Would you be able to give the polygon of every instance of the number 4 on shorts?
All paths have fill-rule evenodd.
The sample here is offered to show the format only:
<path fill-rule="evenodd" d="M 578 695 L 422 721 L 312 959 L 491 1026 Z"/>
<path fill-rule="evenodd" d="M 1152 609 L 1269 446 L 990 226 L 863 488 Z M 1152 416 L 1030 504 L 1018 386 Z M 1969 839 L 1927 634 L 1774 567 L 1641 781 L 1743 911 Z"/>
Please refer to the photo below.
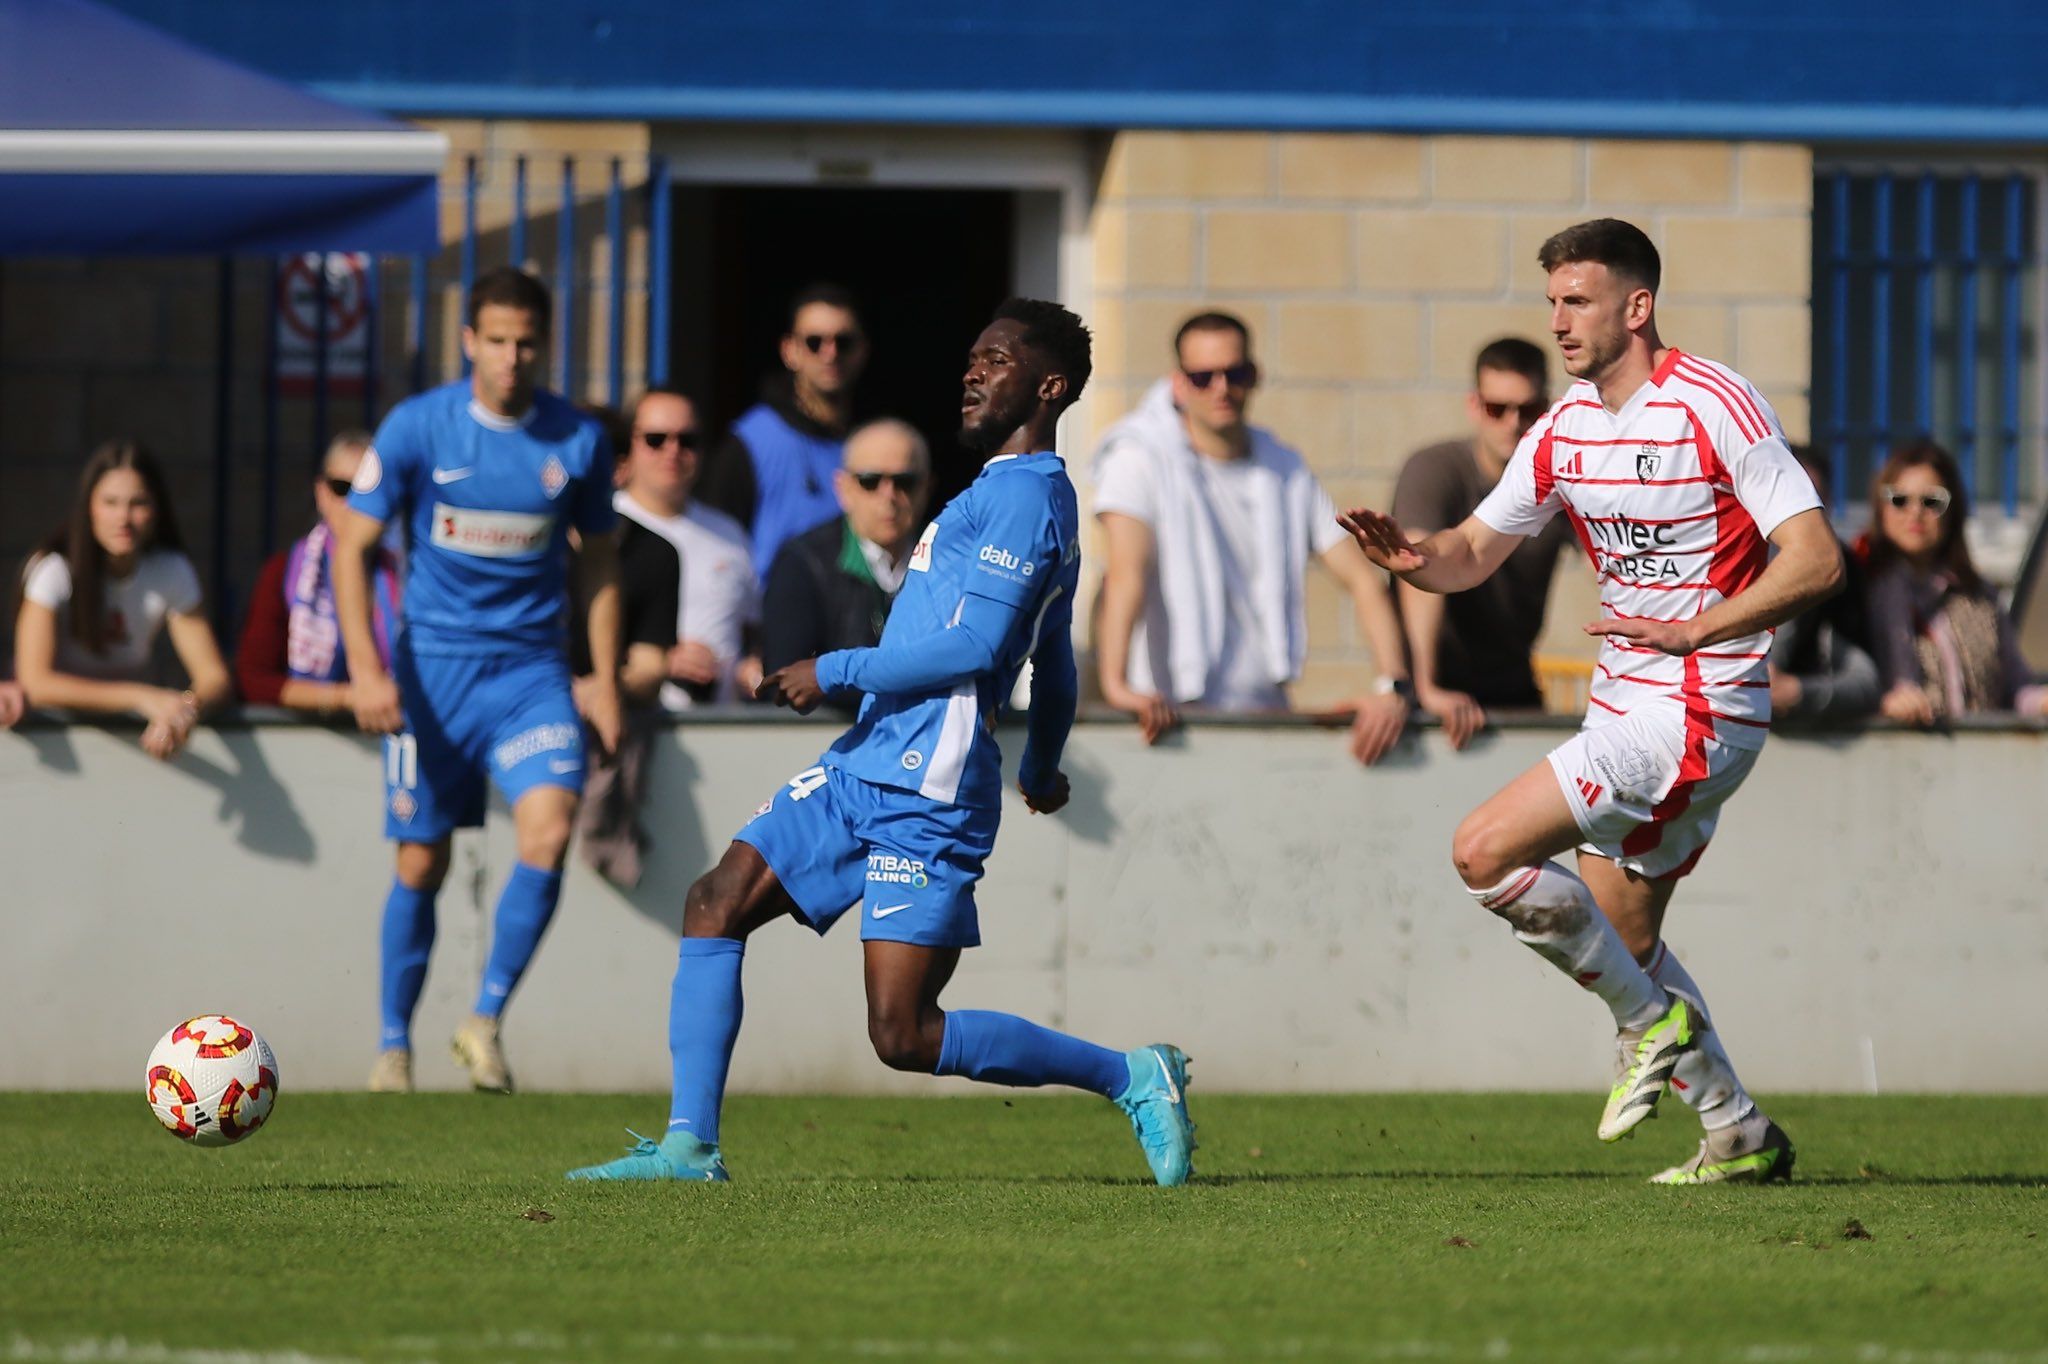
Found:
<path fill-rule="evenodd" d="M 812 794 L 825 785 L 828 779 L 826 769 L 820 765 L 799 773 L 788 782 L 792 800 L 801 800 Z"/>

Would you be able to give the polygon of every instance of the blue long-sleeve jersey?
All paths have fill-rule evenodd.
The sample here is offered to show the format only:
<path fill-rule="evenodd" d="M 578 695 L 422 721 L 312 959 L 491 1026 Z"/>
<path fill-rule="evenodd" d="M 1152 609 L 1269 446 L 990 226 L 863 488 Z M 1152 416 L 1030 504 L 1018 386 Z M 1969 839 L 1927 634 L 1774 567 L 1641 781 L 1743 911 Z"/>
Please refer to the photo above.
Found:
<path fill-rule="evenodd" d="M 878 647 L 829 653 L 818 661 L 818 683 L 828 691 L 850 686 L 870 690 L 855 723 L 826 753 L 824 763 L 864 780 L 951 804 L 996 806 L 1001 794 L 1000 752 L 993 736 L 994 717 L 1026 661 L 1034 658 L 1034 700 L 1025 785 L 1050 775 L 1073 715 L 1075 668 L 1070 639 L 1080 560 L 1076 494 L 1061 459 L 1048 451 L 990 460 L 970 487 L 949 503 L 920 539 Z"/>

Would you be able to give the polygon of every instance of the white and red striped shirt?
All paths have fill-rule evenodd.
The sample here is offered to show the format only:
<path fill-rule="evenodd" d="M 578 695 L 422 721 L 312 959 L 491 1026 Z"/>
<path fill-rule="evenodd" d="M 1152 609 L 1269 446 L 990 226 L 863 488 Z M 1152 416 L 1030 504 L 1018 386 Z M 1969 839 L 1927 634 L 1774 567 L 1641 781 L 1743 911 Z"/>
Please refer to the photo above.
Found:
<path fill-rule="evenodd" d="M 1532 535 L 1563 509 L 1601 580 L 1602 616 L 1686 621 L 1749 587 L 1766 566 L 1767 539 L 1785 519 L 1820 505 L 1817 492 L 1788 449 L 1778 417 L 1754 387 L 1729 368 L 1673 349 L 1617 413 L 1606 410 L 1594 385 L 1579 381 L 1527 432 L 1498 484 L 1474 514 L 1501 534 Z M 1688 720 L 1733 747 L 1761 748 L 1771 715 L 1766 667 L 1772 632 L 1764 631 L 1676 658 L 1611 636 L 1605 637 L 1592 682 L 1587 725 L 1599 725 L 1646 703 L 1682 701 Z"/>

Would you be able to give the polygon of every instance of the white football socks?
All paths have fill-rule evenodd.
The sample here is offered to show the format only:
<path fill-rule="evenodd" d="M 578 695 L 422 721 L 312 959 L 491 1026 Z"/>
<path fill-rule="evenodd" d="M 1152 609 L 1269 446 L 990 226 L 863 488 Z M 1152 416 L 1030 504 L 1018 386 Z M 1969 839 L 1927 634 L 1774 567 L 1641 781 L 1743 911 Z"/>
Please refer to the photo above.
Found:
<path fill-rule="evenodd" d="M 1509 922 L 1518 938 L 1607 1003 L 1619 1028 L 1632 1031 L 1650 1026 L 1671 1007 L 1664 989 L 1645 972 L 1619 938 L 1583 880 L 1552 861 L 1541 865 L 1516 869 L 1499 885 L 1486 889 L 1467 889 L 1482 906 Z"/>
<path fill-rule="evenodd" d="M 1682 996 L 1698 1010 L 1703 1031 L 1696 1046 L 1680 1059 L 1671 1076 L 1671 1087 L 1685 1103 L 1696 1111 L 1705 1129 L 1711 1132 L 1734 1126 L 1755 1109 L 1754 1102 L 1743 1087 L 1712 1023 L 1699 987 L 1666 944 L 1660 943 L 1647 971 L 1651 979 L 1671 993 Z"/>

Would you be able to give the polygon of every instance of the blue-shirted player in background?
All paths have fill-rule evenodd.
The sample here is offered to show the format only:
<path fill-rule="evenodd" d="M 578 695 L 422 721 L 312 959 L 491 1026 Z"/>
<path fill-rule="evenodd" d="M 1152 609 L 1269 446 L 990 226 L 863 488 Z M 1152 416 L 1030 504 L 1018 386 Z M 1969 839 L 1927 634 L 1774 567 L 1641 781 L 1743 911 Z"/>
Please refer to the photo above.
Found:
<path fill-rule="evenodd" d="M 940 1009 L 938 1001 L 965 948 L 980 943 L 974 891 L 996 834 L 1003 785 L 992 721 L 1026 660 L 1032 661 L 1032 701 L 1019 785 L 1033 813 L 1057 812 L 1070 794 L 1058 762 L 1074 717 L 1078 683 L 1070 633 L 1079 562 L 1076 494 L 1053 444 L 1058 417 L 1080 394 L 1090 372 L 1089 334 L 1075 315 L 1052 303 L 1017 299 L 1003 305 L 970 351 L 962 404 L 962 442 L 987 459 L 975 482 L 947 506 L 917 544 L 879 646 L 831 653 L 781 669 L 761 683 L 760 695 L 805 712 L 844 687 L 869 693 L 856 722 L 812 768 L 791 778 L 739 833 L 716 868 L 689 889 L 669 1016 L 674 1085 L 668 1134 L 610 1162 L 570 1172 L 573 1180 L 725 1180 L 718 1125 L 728 1067 L 741 1019 L 740 967 L 748 935 L 786 913 L 822 934 L 850 908 L 861 920 L 870 1041 L 890 1067 L 1017 1086 L 1068 1085 L 1112 1098 L 1129 1116 L 1157 1182 L 1172 1186 L 1188 1179 L 1194 1138 L 1185 1103 L 1187 1058 L 1168 1044 L 1118 1052 L 1000 1013 Z"/>
<path fill-rule="evenodd" d="M 351 670 L 351 701 L 360 727 L 386 739 L 386 833 L 397 843 L 396 876 L 385 905 L 382 934 L 382 1042 L 370 1088 L 403 1091 L 412 1088 L 410 1030 L 435 931 L 434 902 L 447 871 L 452 830 L 483 823 L 487 775 L 512 807 L 518 857 L 496 907 L 492 945 L 475 1009 L 452 1042 L 476 1089 L 510 1092 L 498 1020 L 556 908 L 566 852 L 584 780 L 584 740 L 566 656 L 566 577 L 571 527 L 580 534 L 595 678 L 584 693 L 585 714 L 600 744 L 615 746 L 621 722 L 615 672 L 620 634 L 610 452 L 597 424 L 534 383 L 550 322 L 549 295 L 531 276 L 506 266 L 478 277 L 470 293 L 463 342 L 472 376 L 401 402 L 386 418 L 360 468 L 334 555 L 334 596 Z M 371 632 L 366 559 L 393 518 L 404 518 L 411 544 L 391 671 L 383 671 Z"/>

